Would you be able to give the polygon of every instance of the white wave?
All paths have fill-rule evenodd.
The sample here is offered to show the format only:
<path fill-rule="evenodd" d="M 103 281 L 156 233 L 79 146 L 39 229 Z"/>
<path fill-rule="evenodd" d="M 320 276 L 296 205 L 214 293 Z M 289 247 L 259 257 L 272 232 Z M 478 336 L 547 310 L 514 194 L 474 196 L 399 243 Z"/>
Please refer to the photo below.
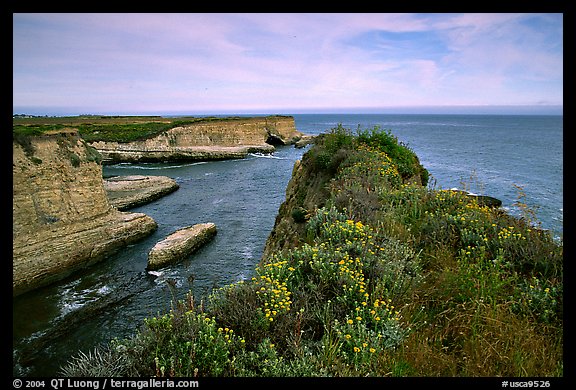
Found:
<path fill-rule="evenodd" d="M 184 281 L 184 277 L 180 276 L 178 270 L 169 269 L 165 269 L 161 271 L 153 271 L 151 270 L 147 271 L 148 274 L 156 277 L 154 281 L 158 288 L 164 286 L 167 284 L 172 284 L 176 287 L 182 287 Z"/>
<path fill-rule="evenodd" d="M 64 289 L 60 303 L 60 315 L 63 316 L 88 304 L 96 301 L 102 297 L 111 294 L 111 289 L 106 285 L 96 286 L 78 291 L 74 290 L 74 286 L 78 283 L 74 283 L 69 287 Z"/>
<path fill-rule="evenodd" d="M 107 295 L 112 290 L 106 285 L 103 286 L 97 290 L 97 293 L 100 295 Z"/>
<path fill-rule="evenodd" d="M 249 153 L 250 156 L 263 158 L 276 159 L 283 160 L 286 158 L 279 157 L 272 154 L 258 153 Z"/>
<path fill-rule="evenodd" d="M 243 258 L 247 259 L 251 259 L 254 257 L 253 252 L 253 248 L 246 246 L 245 246 L 242 251 L 242 254 Z"/>
<path fill-rule="evenodd" d="M 158 170 L 171 169 L 187 167 L 197 165 L 206 164 L 206 161 L 197 162 L 175 165 L 146 165 L 142 164 L 124 163 L 120 163 L 112 165 L 111 167 L 119 169 L 129 169 L 152 170 Z"/>
<path fill-rule="evenodd" d="M 84 306 L 85 303 L 82 303 L 73 302 L 69 303 L 62 303 L 60 309 L 60 315 L 63 316 Z"/>
<path fill-rule="evenodd" d="M 244 273 L 242 272 L 237 278 L 237 282 L 242 281 L 244 281 L 248 280 L 248 276 Z"/>

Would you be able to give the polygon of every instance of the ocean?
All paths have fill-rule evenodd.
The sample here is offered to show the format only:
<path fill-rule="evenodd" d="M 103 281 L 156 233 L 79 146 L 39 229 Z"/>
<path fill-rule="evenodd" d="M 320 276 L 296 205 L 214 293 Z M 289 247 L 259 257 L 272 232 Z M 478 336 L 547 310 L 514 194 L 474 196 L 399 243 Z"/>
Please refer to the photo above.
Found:
<path fill-rule="evenodd" d="M 214 288 L 250 278 L 262 254 L 265 242 L 272 228 L 295 162 L 308 150 L 287 146 L 278 148 L 273 155 L 251 154 L 247 159 L 196 163 L 162 163 L 120 164 L 103 167 L 104 175 L 162 175 L 174 178 L 180 186 L 178 190 L 158 200 L 130 211 L 147 213 L 158 222 L 158 229 L 151 236 L 122 250 L 105 261 L 52 285 L 36 290 L 13 299 L 13 372 L 15 376 L 57 376 L 61 365 L 80 350 L 86 352 L 117 337 L 128 337 L 136 331 L 143 319 L 169 310 L 173 298 L 181 299 L 191 290 L 196 297 L 205 297 Z M 296 129 L 309 134 L 321 134 L 340 124 L 352 130 L 378 127 L 388 130 L 417 154 L 422 164 L 431 174 L 430 187 L 447 189 L 455 187 L 498 198 L 511 214 L 519 213 L 514 203 L 520 200 L 534 210 L 540 225 L 558 237 L 563 235 L 563 117 L 528 115 L 413 115 L 341 114 L 294 114 Z M 148 252 L 155 243 L 179 228 L 201 222 L 215 222 L 219 230 L 215 239 L 184 261 L 154 274 L 145 271 Z"/>

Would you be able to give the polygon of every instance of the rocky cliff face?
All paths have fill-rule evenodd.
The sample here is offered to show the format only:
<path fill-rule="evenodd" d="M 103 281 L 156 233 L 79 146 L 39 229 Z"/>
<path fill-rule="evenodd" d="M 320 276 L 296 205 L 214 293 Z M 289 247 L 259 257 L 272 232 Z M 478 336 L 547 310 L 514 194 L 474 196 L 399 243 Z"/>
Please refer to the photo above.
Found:
<path fill-rule="evenodd" d="M 173 128 L 155 137 L 149 139 L 125 143 L 113 142 L 94 142 L 90 144 L 101 153 L 105 161 L 125 162 L 182 160 L 200 160 L 242 158 L 251 152 L 272 152 L 275 145 L 293 144 L 302 137 L 302 133 L 296 130 L 293 117 L 281 116 L 265 117 L 234 118 L 194 123 Z"/>
<path fill-rule="evenodd" d="M 17 295 L 60 279 L 81 268 L 101 260 L 127 243 L 143 238 L 156 229 L 156 222 L 144 214 L 121 212 L 110 206 L 103 183 L 100 156 L 79 137 L 74 130 L 33 137 L 25 137 L 13 142 L 13 294 Z"/>
<path fill-rule="evenodd" d="M 281 205 L 273 229 L 266 242 L 263 255 L 264 259 L 275 252 L 298 247 L 305 232 L 304 216 L 309 212 L 324 206 L 330 195 L 327 185 L 334 176 L 332 172 L 314 169 L 311 161 L 310 154 L 304 154 L 303 159 L 295 162 L 291 178 L 287 187 L 285 200 Z"/>
<path fill-rule="evenodd" d="M 380 201 L 375 190 L 363 189 L 359 192 L 355 192 L 357 187 L 361 187 L 363 183 L 350 182 L 350 186 L 345 193 L 341 193 L 345 186 L 345 182 L 339 181 L 342 166 L 347 167 L 357 164 L 360 160 L 355 156 L 357 144 L 352 143 L 353 138 L 349 135 L 344 136 L 337 132 L 332 134 L 322 135 L 315 138 L 313 147 L 303 155 L 302 160 L 295 163 L 290 181 L 287 187 L 285 200 L 281 205 L 272 230 L 267 240 L 262 258 L 264 261 L 274 253 L 297 247 L 307 240 L 306 233 L 306 221 L 320 209 L 329 204 L 341 209 L 348 208 L 348 212 L 354 212 L 359 217 L 362 213 L 372 215 L 380 206 Z M 416 155 L 411 162 L 405 170 L 405 175 L 401 179 L 404 184 L 409 183 L 420 185 L 426 185 L 428 178 L 428 173 L 420 163 Z M 373 164 L 370 159 L 366 159 L 365 164 Z"/>

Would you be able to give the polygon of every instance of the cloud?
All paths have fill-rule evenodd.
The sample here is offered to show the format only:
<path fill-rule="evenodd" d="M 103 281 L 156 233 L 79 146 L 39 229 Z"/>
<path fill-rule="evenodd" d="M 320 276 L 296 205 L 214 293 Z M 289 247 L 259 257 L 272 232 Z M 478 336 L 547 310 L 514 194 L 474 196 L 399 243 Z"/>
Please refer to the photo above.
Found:
<path fill-rule="evenodd" d="M 169 109 L 176 106 L 180 110 L 192 109 L 277 108 L 287 104 L 293 107 L 344 107 L 443 104 L 511 104 L 546 101 L 562 104 L 563 54 L 562 41 L 563 15 L 511 14 L 14 14 L 13 62 L 14 106 L 58 104 L 62 106 L 80 104 L 89 109 L 124 111 Z"/>

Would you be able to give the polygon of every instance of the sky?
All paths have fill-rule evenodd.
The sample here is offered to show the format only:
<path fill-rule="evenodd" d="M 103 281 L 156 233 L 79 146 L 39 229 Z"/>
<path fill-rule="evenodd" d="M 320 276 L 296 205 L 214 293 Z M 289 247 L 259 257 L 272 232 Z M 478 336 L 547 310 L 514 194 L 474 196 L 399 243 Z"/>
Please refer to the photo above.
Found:
<path fill-rule="evenodd" d="M 68 115 L 90 114 L 113 115 L 214 114 L 254 113 L 275 114 L 336 112 L 349 113 L 413 113 L 509 110 L 524 113 L 563 113 L 563 14 L 465 13 L 461 14 L 321 13 L 216 13 L 212 14 L 96 13 L 14 13 L 13 18 L 13 114 Z"/>

